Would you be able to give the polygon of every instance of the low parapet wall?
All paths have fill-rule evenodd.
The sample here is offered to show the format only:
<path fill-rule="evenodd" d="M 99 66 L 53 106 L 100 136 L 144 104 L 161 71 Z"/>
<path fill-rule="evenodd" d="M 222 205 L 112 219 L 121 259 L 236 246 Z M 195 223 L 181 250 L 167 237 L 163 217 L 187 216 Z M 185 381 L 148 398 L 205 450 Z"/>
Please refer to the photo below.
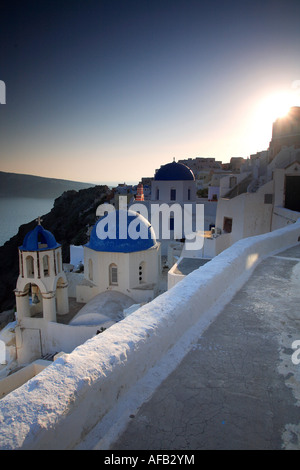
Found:
<path fill-rule="evenodd" d="M 42 371 L 46 367 L 52 362 L 44 360 L 36 360 L 27 366 L 17 371 L 13 374 L 6 377 L 0 380 L 0 399 L 22 385 Z"/>
<path fill-rule="evenodd" d="M 266 256 L 298 243 L 300 235 L 300 222 L 268 234 L 241 240 L 223 252 L 200 269 L 193 272 L 170 290 L 139 309 L 121 322 L 114 325 L 103 333 L 94 337 L 75 349 L 72 353 L 59 358 L 38 375 L 0 401 L 0 449 L 73 449 L 91 429 L 108 413 L 133 385 L 137 383 L 144 375 L 164 357 L 188 329 L 193 328 L 205 313 L 210 310 L 225 292 L 230 290 L 232 295 L 240 288 L 250 275 L 257 263 Z"/>

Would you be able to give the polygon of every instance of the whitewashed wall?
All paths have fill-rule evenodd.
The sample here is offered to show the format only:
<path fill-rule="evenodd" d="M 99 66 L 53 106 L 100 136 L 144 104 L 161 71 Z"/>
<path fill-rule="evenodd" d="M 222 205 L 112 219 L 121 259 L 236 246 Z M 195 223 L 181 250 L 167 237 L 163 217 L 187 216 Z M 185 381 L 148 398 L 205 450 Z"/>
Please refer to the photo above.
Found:
<path fill-rule="evenodd" d="M 300 222 L 264 235 L 241 240 L 215 258 L 200 269 L 192 273 L 171 289 L 138 310 L 121 322 L 116 324 L 100 335 L 96 336 L 77 348 L 70 354 L 58 359 L 37 376 L 4 398 L 0 402 L 0 449 L 64 449 L 73 448 L 124 396 L 128 390 L 142 378 L 150 368 L 159 363 L 164 356 L 180 339 L 190 329 L 211 309 L 224 293 L 229 292 L 232 296 L 248 278 L 256 265 L 263 257 L 297 243 L 300 235 Z"/>

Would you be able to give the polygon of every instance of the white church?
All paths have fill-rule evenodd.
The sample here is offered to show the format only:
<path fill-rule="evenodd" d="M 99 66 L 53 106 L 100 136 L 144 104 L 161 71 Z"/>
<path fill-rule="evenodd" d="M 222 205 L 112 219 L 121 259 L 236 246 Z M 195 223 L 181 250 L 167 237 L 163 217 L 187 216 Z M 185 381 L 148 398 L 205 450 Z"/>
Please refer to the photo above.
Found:
<path fill-rule="evenodd" d="M 191 169 L 187 166 L 174 160 L 174 161 L 160 167 L 156 172 L 152 182 L 151 193 L 151 201 L 156 201 L 170 204 L 175 202 L 181 204 L 191 202 L 195 202 L 196 198 L 196 190 L 195 177 Z"/>
<path fill-rule="evenodd" d="M 86 303 L 96 295 L 107 291 L 118 292 L 130 297 L 135 304 L 148 302 L 156 296 L 161 267 L 160 262 L 160 243 L 156 241 L 156 236 L 150 223 L 140 214 L 130 211 L 117 211 L 108 213 L 96 223 L 92 230 L 89 241 L 84 248 L 84 272 L 85 282 L 77 287 L 77 301 Z M 102 239 L 97 235 L 97 228 L 101 225 L 109 225 L 106 221 L 109 217 L 113 218 L 114 237 Z M 140 232 L 146 233 L 146 237 L 134 239 L 130 236 L 129 231 L 131 223 L 138 227 Z M 126 236 L 122 239 L 120 225 L 124 219 L 126 224 Z"/>
<path fill-rule="evenodd" d="M 89 338 L 124 318 L 124 310 L 150 301 L 157 295 L 161 268 L 160 261 L 160 243 L 156 241 L 155 235 L 151 226 L 140 214 L 129 211 L 126 215 L 128 229 L 133 222 L 142 231 L 147 233 L 147 238 L 132 239 L 128 236 L 121 239 L 119 223 L 121 212 L 116 210 L 115 217 L 116 238 L 99 239 L 97 235 L 97 225 L 105 223 L 108 214 L 98 220 L 91 233 L 89 242 L 84 246 L 84 278 L 78 276 L 77 295 L 78 302 L 85 305 L 68 323 L 63 319 L 69 315 L 68 277 L 63 270 L 61 248 L 52 233 L 44 229 L 39 219 L 38 225 L 25 236 L 23 243 L 19 248 L 19 263 L 20 271 L 15 291 L 17 323 L 15 330 L 16 334 L 16 358 L 19 365 L 25 364 L 41 357 L 62 352 L 69 352 Z"/>

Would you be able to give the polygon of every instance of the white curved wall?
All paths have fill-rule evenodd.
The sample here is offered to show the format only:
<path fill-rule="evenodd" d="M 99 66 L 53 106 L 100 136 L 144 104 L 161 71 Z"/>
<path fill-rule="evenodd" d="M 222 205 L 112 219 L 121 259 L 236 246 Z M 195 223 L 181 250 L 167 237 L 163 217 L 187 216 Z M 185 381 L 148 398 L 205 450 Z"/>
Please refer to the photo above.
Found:
<path fill-rule="evenodd" d="M 124 394 L 156 364 L 158 363 L 187 330 L 193 327 L 205 313 L 213 307 L 225 292 L 230 291 L 232 295 L 240 288 L 250 275 L 256 265 L 263 257 L 297 243 L 300 235 L 300 223 L 297 222 L 291 226 L 263 235 L 241 240 L 223 252 L 199 270 L 193 272 L 170 290 L 139 309 L 121 322 L 116 324 L 100 335 L 96 336 L 77 348 L 70 354 L 58 359 L 37 376 L 4 398 L 0 402 L 0 449 L 64 449 L 73 448 L 93 426 L 107 414 Z"/>

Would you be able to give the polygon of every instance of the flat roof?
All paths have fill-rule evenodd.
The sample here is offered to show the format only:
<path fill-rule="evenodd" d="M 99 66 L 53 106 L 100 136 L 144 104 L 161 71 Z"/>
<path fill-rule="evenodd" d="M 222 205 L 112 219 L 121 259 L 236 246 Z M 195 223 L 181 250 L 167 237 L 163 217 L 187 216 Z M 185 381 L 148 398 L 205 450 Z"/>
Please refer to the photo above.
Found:
<path fill-rule="evenodd" d="M 210 261 L 210 259 L 196 258 L 183 258 L 178 264 L 174 270 L 174 273 L 177 274 L 187 275 L 205 264 Z"/>

